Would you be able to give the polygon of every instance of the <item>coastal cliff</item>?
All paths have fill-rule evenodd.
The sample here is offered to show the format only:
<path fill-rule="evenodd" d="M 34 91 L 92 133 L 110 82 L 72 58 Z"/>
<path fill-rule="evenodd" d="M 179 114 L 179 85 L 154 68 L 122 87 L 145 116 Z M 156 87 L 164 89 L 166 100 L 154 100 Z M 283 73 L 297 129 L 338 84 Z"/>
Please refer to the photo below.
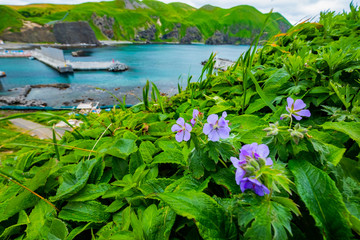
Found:
<path fill-rule="evenodd" d="M 0 6 L 0 8 L 6 9 L 7 18 L 3 19 L 2 28 L 0 25 L 0 39 L 11 41 L 28 42 L 40 42 L 81 43 L 97 44 L 99 40 L 123 40 L 137 42 L 178 42 L 184 44 L 195 42 L 210 44 L 249 44 L 260 30 L 267 15 L 250 6 L 243 5 L 227 9 L 206 5 L 198 9 L 183 3 L 173 3 L 167 4 L 153 0 L 115 0 L 115 1 L 95 3 L 87 3 L 75 5 L 59 5 L 49 4 L 18 6 Z M 268 37 L 288 30 L 292 25 L 279 13 L 273 13 L 265 30 Z M 37 26 L 29 29 L 28 24 Z"/>

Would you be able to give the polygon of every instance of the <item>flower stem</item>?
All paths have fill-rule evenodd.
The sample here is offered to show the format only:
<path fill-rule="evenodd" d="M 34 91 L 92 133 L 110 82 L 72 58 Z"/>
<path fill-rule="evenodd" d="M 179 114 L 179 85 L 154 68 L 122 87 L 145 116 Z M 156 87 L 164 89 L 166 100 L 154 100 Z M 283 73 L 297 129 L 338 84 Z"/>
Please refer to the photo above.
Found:
<path fill-rule="evenodd" d="M 224 168 L 228 168 L 224 161 L 221 159 L 219 159 L 221 163 L 226 167 Z"/>
<path fill-rule="evenodd" d="M 292 125 L 292 119 L 293 121 L 291 114 L 290 116 L 290 124 L 289 128 L 291 129 Z"/>

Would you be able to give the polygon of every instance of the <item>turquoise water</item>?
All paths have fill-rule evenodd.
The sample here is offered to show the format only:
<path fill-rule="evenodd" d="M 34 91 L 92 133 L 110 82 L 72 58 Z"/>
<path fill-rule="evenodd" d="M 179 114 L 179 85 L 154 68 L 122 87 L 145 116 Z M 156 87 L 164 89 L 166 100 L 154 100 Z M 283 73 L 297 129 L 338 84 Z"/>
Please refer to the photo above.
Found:
<path fill-rule="evenodd" d="M 89 57 L 73 58 L 70 53 L 76 49 L 64 51 L 66 59 L 73 61 L 108 61 L 117 60 L 129 66 L 129 71 L 114 73 L 103 71 L 96 71 L 76 72 L 72 74 L 61 74 L 49 67 L 35 60 L 30 60 L 26 58 L 0 58 L 0 71 L 6 71 L 7 77 L 0 79 L 0 95 L 14 95 L 17 91 L 8 91 L 12 89 L 24 87 L 26 85 L 65 83 L 71 84 L 71 88 L 67 90 L 61 90 L 46 88 L 46 92 L 44 89 L 33 89 L 29 95 L 29 99 L 40 99 L 49 103 L 49 105 L 61 105 L 61 101 L 71 101 L 77 98 L 96 98 L 100 93 L 94 90 L 95 87 L 104 88 L 113 92 L 120 87 L 119 96 L 128 92 L 132 92 L 138 95 L 138 89 L 144 85 L 147 79 L 155 83 L 161 91 L 174 94 L 177 88 L 178 81 L 182 79 L 184 87 L 188 76 L 192 74 L 194 80 L 198 79 L 202 69 L 201 62 L 207 59 L 212 52 L 217 52 L 218 57 L 236 60 L 244 51 L 248 50 L 248 46 L 220 45 L 216 46 L 204 45 L 121 45 L 114 47 L 107 47 L 85 50 L 91 52 Z"/>

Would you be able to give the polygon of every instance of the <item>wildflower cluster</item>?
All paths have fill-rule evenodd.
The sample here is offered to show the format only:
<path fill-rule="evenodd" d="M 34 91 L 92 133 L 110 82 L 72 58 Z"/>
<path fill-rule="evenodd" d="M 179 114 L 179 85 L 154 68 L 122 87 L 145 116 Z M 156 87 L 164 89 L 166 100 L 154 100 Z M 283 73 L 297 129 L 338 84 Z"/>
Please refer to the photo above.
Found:
<path fill-rule="evenodd" d="M 236 169 L 235 178 L 236 182 L 240 187 L 241 191 L 243 192 L 247 189 L 252 189 L 257 195 L 262 196 L 270 192 L 268 188 L 255 178 L 256 173 L 261 167 L 266 165 L 271 166 L 274 162 L 268 157 L 269 153 L 269 149 L 267 145 L 263 144 L 252 143 L 243 146 L 240 151 L 239 158 L 231 157 L 230 159 L 233 165 Z"/>
<path fill-rule="evenodd" d="M 229 121 L 225 119 L 228 113 L 223 112 L 221 118 L 216 114 L 212 114 L 207 117 L 207 123 L 204 124 L 202 132 L 207 135 L 209 140 L 215 142 L 221 139 L 225 139 L 229 137 L 230 129 L 228 125 Z M 193 111 L 193 117 L 190 121 L 191 125 L 187 123 L 186 124 L 184 119 L 180 117 L 176 122 L 171 128 L 172 132 L 176 132 L 175 139 L 179 142 L 186 141 L 190 140 L 191 135 L 192 127 L 194 127 L 196 123 L 202 124 L 201 122 L 203 115 L 199 110 L 195 109 Z"/>

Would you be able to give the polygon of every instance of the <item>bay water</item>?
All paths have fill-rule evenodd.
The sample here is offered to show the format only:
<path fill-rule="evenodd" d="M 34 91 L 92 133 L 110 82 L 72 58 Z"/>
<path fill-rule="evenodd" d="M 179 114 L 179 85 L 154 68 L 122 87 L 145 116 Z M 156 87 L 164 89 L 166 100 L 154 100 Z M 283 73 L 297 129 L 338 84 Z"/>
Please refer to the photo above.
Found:
<path fill-rule="evenodd" d="M 211 53 L 216 52 L 218 57 L 236 61 L 241 54 L 249 48 L 249 46 L 221 45 L 210 45 L 194 44 L 190 45 L 158 44 L 140 45 L 128 44 L 115 46 L 89 49 L 83 49 L 90 55 L 86 57 L 72 57 L 71 52 L 79 49 L 64 50 L 65 58 L 71 61 L 119 61 L 129 66 L 129 70 L 124 72 L 90 71 L 83 71 L 70 74 L 60 74 L 55 70 L 36 60 L 30 60 L 26 58 L 0 58 L 0 71 L 5 71 L 8 77 L 0 78 L 0 95 L 14 96 L 19 93 L 20 89 L 27 85 L 51 84 L 64 83 L 70 84 L 70 88 L 63 90 L 52 88 L 33 88 L 27 97 L 29 99 L 36 99 L 44 101 L 50 106 L 74 105 L 78 102 L 91 101 L 99 101 L 101 105 L 114 104 L 115 102 L 110 95 L 95 88 L 103 88 L 113 93 L 121 99 L 123 95 L 127 95 L 127 104 L 135 104 L 141 96 L 141 90 L 147 80 L 154 82 L 163 93 L 176 94 L 178 81 L 185 89 L 188 76 L 192 75 L 195 82 L 200 76 L 202 67 L 201 62 L 208 59 Z"/>

